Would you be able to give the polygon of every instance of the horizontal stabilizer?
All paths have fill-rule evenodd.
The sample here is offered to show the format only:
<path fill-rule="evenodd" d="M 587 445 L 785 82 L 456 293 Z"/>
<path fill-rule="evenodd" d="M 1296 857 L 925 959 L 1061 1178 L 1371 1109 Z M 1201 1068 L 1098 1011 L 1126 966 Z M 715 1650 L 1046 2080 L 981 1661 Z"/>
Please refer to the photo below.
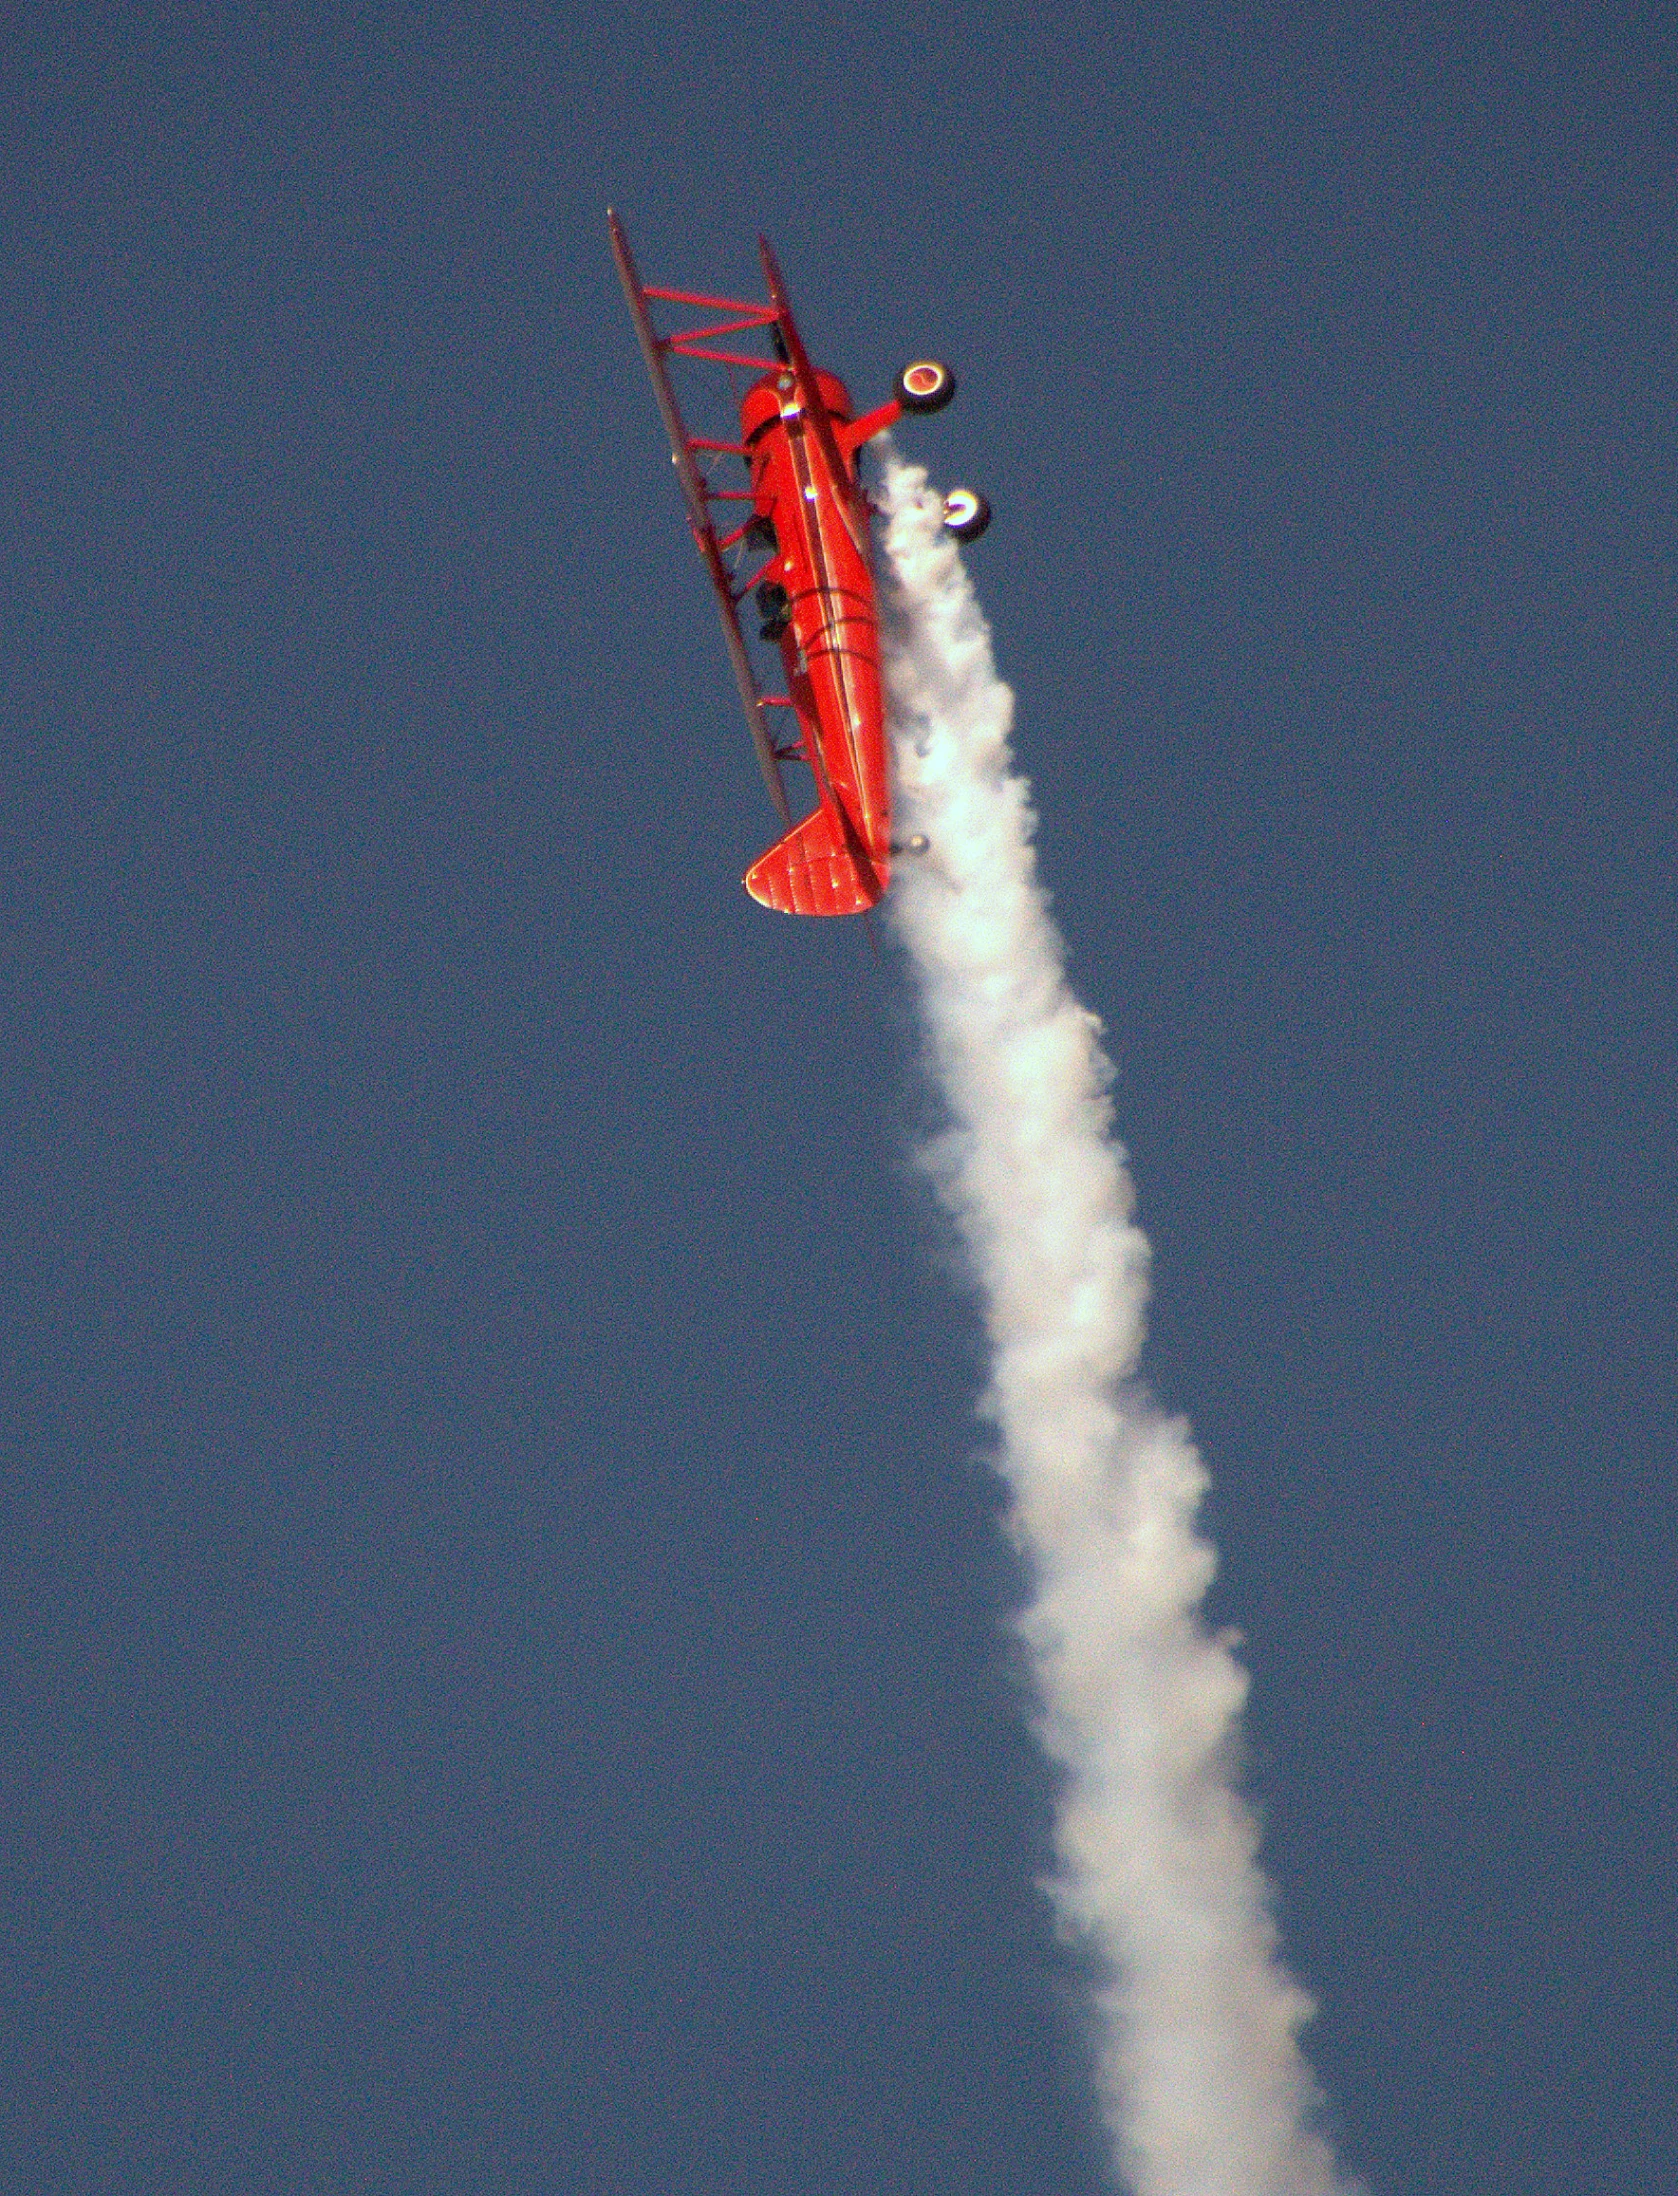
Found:
<path fill-rule="evenodd" d="M 826 808 L 818 808 L 761 855 L 747 871 L 744 881 L 748 893 L 763 906 L 790 914 L 837 916 L 864 912 L 879 899 L 885 883 L 882 864 L 878 871 L 847 842 L 846 835 Z"/>

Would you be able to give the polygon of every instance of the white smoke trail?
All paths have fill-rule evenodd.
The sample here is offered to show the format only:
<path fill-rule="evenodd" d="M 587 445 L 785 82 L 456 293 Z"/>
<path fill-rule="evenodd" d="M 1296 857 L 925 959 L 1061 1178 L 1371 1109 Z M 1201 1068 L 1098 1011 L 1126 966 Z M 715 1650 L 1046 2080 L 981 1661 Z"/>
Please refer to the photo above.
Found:
<path fill-rule="evenodd" d="M 885 644 L 903 827 L 931 839 L 930 856 L 898 865 L 890 909 L 919 981 L 934 1076 L 951 1124 L 930 1157 L 981 1281 L 993 1354 L 988 1410 L 998 1427 L 1012 1523 L 1035 1583 L 1021 1622 L 1040 1698 L 1039 1736 L 1063 1774 L 1053 1895 L 1062 1918 L 1096 1954 L 1097 2075 L 1118 2169 L 1139 2196 L 1322 2196 L 1342 2188 L 1327 2146 L 1310 2128 L 1318 2096 L 1296 2041 L 1313 2005 L 1281 1967 L 1254 1822 L 1233 1785 L 1237 1725 L 1248 1681 L 1226 1638 L 1209 1635 L 1198 1613 L 1215 1561 L 1194 1523 L 1206 1476 L 1184 1422 L 1162 1418 L 1132 1385 L 1144 1330 L 1149 1256 L 1105 1094 L 1111 1075 L 1095 1021 L 1067 987 L 1063 948 L 1036 877 L 1029 786 L 1010 766 L 1011 692 L 995 676 L 988 631 L 924 473 L 889 454 L 884 471 L 888 558 L 895 584 Z"/>

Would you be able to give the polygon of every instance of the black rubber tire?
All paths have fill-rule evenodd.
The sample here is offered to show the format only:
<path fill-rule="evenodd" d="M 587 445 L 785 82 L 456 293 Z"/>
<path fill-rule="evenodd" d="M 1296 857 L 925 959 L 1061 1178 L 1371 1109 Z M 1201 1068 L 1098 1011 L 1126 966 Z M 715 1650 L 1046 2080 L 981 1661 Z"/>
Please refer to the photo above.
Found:
<path fill-rule="evenodd" d="M 916 414 L 930 414 L 943 409 L 955 396 L 957 383 L 949 365 L 934 359 L 918 359 L 907 364 L 897 376 L 894 395 L 904 411 Z"/>
<path fill-rule="evenodd" d="M 991 509 L 985 497 L 976 490 L 957 487 L 944 498 L 944 529 L 962 542 L 971 542 L 978 539 L 987 529 L 991 521 Z"/>

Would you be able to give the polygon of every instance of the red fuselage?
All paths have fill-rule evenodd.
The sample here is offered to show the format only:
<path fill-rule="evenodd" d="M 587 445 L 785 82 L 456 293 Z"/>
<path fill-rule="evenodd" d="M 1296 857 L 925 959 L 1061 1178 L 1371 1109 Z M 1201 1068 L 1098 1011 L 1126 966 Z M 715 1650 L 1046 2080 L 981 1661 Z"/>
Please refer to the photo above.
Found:
<path fill-rule="evenodd" d="M 811 766 L 821 808 L 749 870 L 746 887 L 764 904 L 791 912 L 849 913 L 872 907 L 886 888 L 890 864 L 890 800 L 869 508 L 856 474 L 856 450 L 898 416 L 895 403 L 854 422 L 848 393 L 835 376 L 816 374 L 822 414 L 807 410 L 792 370 L 767 373 L 746 393 L 740 413 L 756 514 L 772 525 L 777 552 L 758 577 L 785 589 L 790 616 L 780 640 L 787 687 L 799 724 L 798 751 Z"/>

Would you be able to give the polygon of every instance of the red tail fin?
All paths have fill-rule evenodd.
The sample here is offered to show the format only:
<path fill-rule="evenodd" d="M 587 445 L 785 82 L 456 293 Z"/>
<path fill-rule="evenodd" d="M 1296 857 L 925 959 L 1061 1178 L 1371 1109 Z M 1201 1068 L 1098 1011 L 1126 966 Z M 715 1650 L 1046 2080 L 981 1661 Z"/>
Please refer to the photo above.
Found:
<path fill-rule="evenodd" d="M 826 808 L 818 808 L 761 855 L 747 871 L 744 881 L 749 894 L 762 905 L 781 912 L 810 915 L 845 915 L 863 912 L 880 898 L 885 882 L 883 863 L 878 870 L 847 842 L 847 837 Z"/>

